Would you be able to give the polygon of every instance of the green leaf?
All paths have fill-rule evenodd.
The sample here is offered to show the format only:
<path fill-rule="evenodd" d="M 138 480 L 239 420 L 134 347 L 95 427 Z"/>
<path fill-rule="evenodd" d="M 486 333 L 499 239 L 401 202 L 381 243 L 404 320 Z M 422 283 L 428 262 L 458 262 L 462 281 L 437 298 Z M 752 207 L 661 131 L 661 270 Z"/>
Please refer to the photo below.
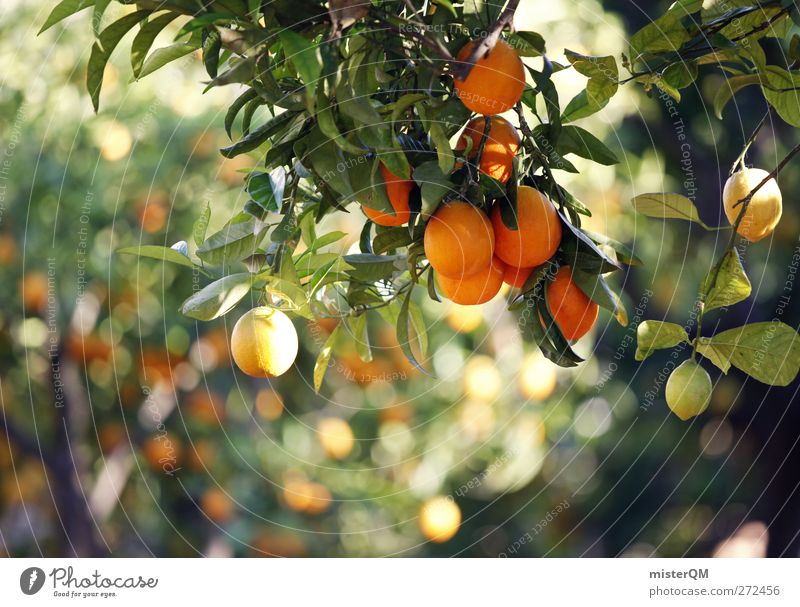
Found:
<path fill-rule="evenodd" d="M 266 141 L 270 137 L 283 130 L 288 123 L 297 115 L 293 112 L 287 111 L 277 115 L 255 130 L 251 132 L 233 145 L 220 149 L 221 154 L 227 158 L 232 158 L 243 153 L 251 151 L 257 148 Z"/>
<path fill-rule="evenodd" d="M 176 12 L 168 12 L 153 19 L 143 24 L 134 39 L 131 48 L 131 63 L 134 77 L 138 78 L 146 57 L 155 40 L 160 32 L 170 23 L 180 15 Z"/>
<path fill-rule="evenodd" d="M 696 79 L 698 75 L 698 67 L 696 61 L 680 61 L 667 68 L 663 73 L 663 82 L 665 82 L 675 89 L 682 89 L 692 84 Z"/>
<path fill-rule="evenodd" d="M 357 156 L 362 155 L 367 151 L 352 143 L 343 137 L 335 121 L 332 108 L 328 99 L 321 93 L 317 97 L 317 122 L 320 130 L 326 137 L 335 142 L 338 147 L 344 151 Z"/>
<path fill-rule="evenodd" d="M 636 361 L 641 361 L 645 359 L 658 349 L 670 349 L 682 343 L 690 341 L 688 335 L 683 327 L 674 323 L 659 321 L 647 320 L 638 325 L 637 330 L 637 349 L 635 355 Z"/>
<path fill-rule="evenodd" d="M 441 124 L 435 122 L 430 124 L 429 134 L 433 143 L 437 153 L 438 165 L 443 174 L 448 174 L 453 170 L 455 162 L 455 158 L 447 136 L 444 131 Z"/>
<path fill-rule="evenodd" d="M 106 10 L 110 4 L 112 0 L 96 0 L 92 18 L 93 29 L 96 36 L 99 34 L 103 16 Z"/>
<path fill-rule="evenodd" d="M 455 191 L 456 187 L 442 171 L 437 161 L 427 161 L 415 168 L 413 172 L 413 179 L 420 186 L 422 205 L 421 215 L 426 218 L 432 215 L 446 194 Z"/>
<path fill-rule="evenodd" d="M 100 34 L 91 51 L 87 69 L 87 89 L 90 94 L 95 112 L 99 107 L 99 97 L 102 86 L 105 67 L 113 51 L 123 37 L 138 23 L 147 17 L 151 11 L 147 10 L 140 10 L 125 16 L 111 24 Z"/>
<path fill-rule="evenodd" d="M 154 245 L 142 245 L 144 246 L 122 248 L 117 250 L 117 254 L 129 254 L 173 263 L 190 268 L 195 268 L 196 266 L 190 259 L 181 253 L 169 247 Z"/>
<path fill-rule="evenodd" d="M 247 181 L 246 190 L 252 199 L 264 210 L 270 212 L 277 212 L 283 200 L 283 196 L 286 182 L 286 173 L 283 167 L 279 167 L 268 173 L 257 172 L 251 174 Z"/>
<path fill-rule="evenodd" d="M 318 356 L 314 367 L 313 378 L 315 391 L 319 392 L 326 372 L 328 368 L 338 333 L 342 325 L 340 322 L 330 334 L 323 345 Z"/>
<path fill-rule="evenodd" d="M 722 332 L 710 338 L 701 337 L 698 341 L 697 351 L 708 358 L 725 373 L 731 364 L 760 382 L 770 385 L 779 386 L 789 385 L 795 378 L 800 368 L 800 335 L 791 327 L 779 321 L 754 323 Z"/>
<path fill-rule="evenodd" d="M 566 50 L 565 53 L 573 67 L 577 72 L 589 78 L 585 90 L 574 97 L 568 104 L 560 120 L 564 123 L 592 115 L 607 105 L 608 101 L 616 94 L 619 85 L 617 64 L 613 56 L 586 56 Z"/>
<path fill-rule="evenodd" d="M 348 274 L 359 280 L 367 282 L 372 282 L 389 278 L 393 273 L 405 269 L 405 256 L 399 255 L 352 254 L 343 256 L 344 261 L 353 269 L 348 270 Z"/>
<path fill-rule="evenodd" d="M 372 243 L 372 249 L 374 254 L 379 255 L 391 250 L 408 246 L 412 241 L 411 235 L 406 227 L 393 227 L 384 230 L 376 235 Z"/>
<path fill-rule="evenodd" d="M 266 293 L 282 302 L 276 306 L 283 310 L 290 311 L 308 318 L 314 318 L 307 304 L 309 300 L 304 290 L 287 278 L 276 276 L 261 274 L 258 277 L 260 287 L 263 280 L 263 288 Z"/>
<path fill-rule="evenodd" d="M 517 32 L 507 37 L 507 41 L 517 52 L 521 57 L 538 57 L 545 53 L 546 47 L 544 38 L 539 34 L 535 32 Z"/>
<path fill-rule="evenodd" d="M 367 314 L 363 313 L 357 316 L 349 318 L 348 323 L 351 329 L 356 351 L 363 362 L 370 362 L 373 358 L 369 339 L 367 321 Z"/>
<path fill-rule="evenodd" d="M 199 247 L 205 239 L 211 215 L 211 210 L 210 203 L 207 203 L 205 208 L 198 218 L 194 223 L 192 231 L 195 244 Z"/>
<path fill-rule="evenodd" d="M 634 34 L 630 40 L 630 52 L 631 62 L 635 64 L 640 61 L 645 54 L 661 51 L 676 51 L 685 43 L 689 41 L 691 37 L 682 21 L 687 15 L 697 12 L 702 8 L 703 0 L 679 0 L 672 4 L 668 10 L 661 17 L 649 23 Z"/>
<path fill-rule="evenodd" d="M 242 299 L 250 292 L 253 276 L 248 273 L 238 273 L 229 275 L 211 283 L 201 290 L 189 297 L 183 304 L 180 311 L 185 316 L 199 320 L 208 321 L 219 317 L 227 313 Z"/>
<path fill-rule="evenodd" d="M 601 307 L 613 313 L 622 326 L 625 326 L 626 322 L 621 322 L 628 317 L 622 306 L 622 302 L 613 292 L 605 279 L 601 274 L 597 274 L 585 272 L 578 269 L 572 269 L 572 279 L 584 294 Z"/>
<path fill-rule="evenodd" d="M 632 203 L 636 211 L 646 216 L 663 219 L 681 219 L 697 223 L 707 229 L 709 228 L 699 217 L 696 207 L 690 199 L 677 193 L 649 193 L 639 195 L 632 199 Z"/>
<path fill-rule="evenodd" d="M 266 225 L 248 215 L 246 219 L 230 223 L 207 239 L 197 250 L 197 255 L 205 262 L 214 265 L 220 265 L 243 259 L 255 252 L 266 231 Z"/>
<path fill-rule="evenodd" d="M 218 76 L 218 70 L 222 48 L 221 38 L 219 32 L 212 28 L 210 28 L 204 32 L 202 48 L 203 48 L 203 62 L 209 76 L 213 79 Z"/>
<path fill-rule="evenodd" d="M 431 375 L 417 360 L 413 351 L 412 344 L 412 339 L 410 336 L 410 309 L 412 290 L 409 290 L 403 300 L 398 314 L 396 331 L 399 344 L 403 353 L 411 364 L 420 371 L 427 375 Z M 418 343 L 417 339 L 419 335 L 418 331 L 415 326 L 414 330 L 415 336 L 414 343 Z"/>
<path fill-rule="evenodd" d="M 743 74 L 745 75 L 734 76 L 729 78 L 718 88 L 713 101 L 714 114 L 718 119 L 722 119 L 722 114 L 725 107 L 736 93 L 747 86 L 760 83 L 761 79 L 760 75 L 756 74 Z"/>
<path fill-rule="evenodd" d="M 64 19 L 84 9 L 94 5 L 95 0 L 62 0 L 51 12 L 43 25 L 39 31 L 40 34 Z"/>
<path fill-rule="evenodd" d="M 633 252 L 631 248 L 624 244 L 605 235 L 590 231 L 583 230 L 595 243 L 611 247 L 615 252 L 619 260 L 629 265 L 641 266 L 643 263 Z"/>
<path fill-rule="evenodd" d="M 236 117 L 241 109 L 249 102 L 257 98 L 258 94 L 256 90 L 251 88 L 246 91 L 231 103 L 224 119 L 224 127 L 229 138 L 232 138 L 232 128 Z"/>
<path fill-rule="evenodd" d="M 701 293 L 705 293 L 710 289 L 704 303 L 704 307 L 706 311 L 733 305 L 746 299 L 751 293 L 751 284 L 744 270 L 737 249 L 731 249 L 722 259 L 714 288 L 710 288 L 716 271 L 716 267 L 711 270 L 704 280 L 701 287 Z"/>
<path fill-rule="evenodd" d="M 562 127 L 557 147 L 559 153 L 563 155 L 571 153 L 602 165 L 610 165 L 617 164 L 619 161 L 615 154 L 601 141 L 589 132 L 579 127 L 570 125 L 566 125 Z"/>
<path fill-rule="evenodd" d="M 772 105 L 783 120 L 795 127 L 800 127 L 800 75 L 796 72 L 790 72 L 774 65 L 768 65 L 764 72 L 767 82 L 761 86 L 766 100 Z"/>
<path fill-rule="evenodd" d="M 142 78 L 156 71 L 169 63 L 187 55 L 195 51 L 199 48 L 199 43 L 195 42 L 178 42 L 168 46 L 157 49 L 150 54 L 145 61 L 137 77 Z"/>
<path fill-rule="evenodd" d="M 313 103 L 316 86 L 322 70 L 322 58 L 318 47 L 301 35 L 289 29 L 282 31 L 278 36 L 283 46 L 287 60 L 293 64 L 306 88 L 306 95 L 309 103 Z"/>

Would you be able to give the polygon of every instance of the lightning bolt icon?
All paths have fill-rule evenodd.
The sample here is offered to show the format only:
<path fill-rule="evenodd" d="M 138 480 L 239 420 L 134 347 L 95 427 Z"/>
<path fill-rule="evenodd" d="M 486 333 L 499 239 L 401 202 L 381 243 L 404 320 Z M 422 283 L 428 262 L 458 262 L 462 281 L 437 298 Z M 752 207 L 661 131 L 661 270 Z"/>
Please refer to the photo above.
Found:
<path fill-rule="evenodd" d="M 29 582 L 29 590 L 32 589 L 32 588 L 38 577 L 38 572 L 35 570 L 33 570 L 30 575 Z"/>

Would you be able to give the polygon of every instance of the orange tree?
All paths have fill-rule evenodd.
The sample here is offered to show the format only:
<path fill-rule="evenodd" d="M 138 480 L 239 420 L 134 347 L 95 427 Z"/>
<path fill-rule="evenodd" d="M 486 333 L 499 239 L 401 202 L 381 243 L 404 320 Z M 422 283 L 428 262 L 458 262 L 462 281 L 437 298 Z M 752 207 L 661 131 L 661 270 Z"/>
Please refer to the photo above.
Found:
<path fill-rule="evenodd" d="M 366 333 L 366 316 L 374 311 L 395 326 L 400 347 L 413 365 L 425 372 L 426 328 L 417 300 L 424 295 L 479 304 L 498 292 L 500 274 L 518 289 L 508 302 L 525 336 L 558 365 L 573 366 L 582 362 L 569 343 L 592 327 L 596 305 L 611 311 L 621 324 L 627 313 L 606 277 L 638 259 L 625 245 L 580 227 L 590 210 L 558 183 L 556 171 L 576 172 L 570 154 L 604 164 L 617 162 L 614 152 L 575 122 L 602 110 L 623 83 L 635 82 L 680 101 L 680 92 L 707 71 L 722 72 L 727 78 L 715 101 L 717 114 L 742 87 L 759 86 L 772 110 L 789 125 L 800 126 L 798 97 L 800 38 L 787 36 L 799 10 L 790 0 L 704 2 L 680 0 L 629 39 L 630 51 L 620 58 L 565 52 L 568 63 L 549 61 L 541 34 L 512 30 L 518 2 L 390 2 L 218 0 L 130 0 L 131 11 L 98 33 L 89 62 L 86 85 L 97 108 L 106 64 L 120 39 L 135 28 L 131 57 L 137 79 L 188 53 L 200 51 L 210 78 L 207 87 L 238 85 L 243 91 L 224 117 L 233 144 L 221 150 L 227 158 L 250 152 L 259 159 L 247 177 L 245 207 L 219 233 L 206 234 L 210 210 L 204 210 L 188 240 L 170 248 L 152 246 L 122 250 L 191 268 L 209 277 L 210 283 L 184 301 L 183 314 L 206 321 L 226 314 L 254 289 L 264 306 L 309 319 L 335 319 L 338 325 L 321 348 L 313 379 L 317 390 L 342 332 L 350 333 L 363 360 L 372 356 Z M 691 345 L 691 359 L 701 355 L 725 372 L 733 365 L 766 384 L 785 385 L 797 375 L 800 358 L 796 330 L 777 320 L 746 325 L 710 336 L 701 334 L 704 314 L 747 299 L 751 288 L 735 247 L 739 234 L 754 241 L 767 236 L 780 218 L 780 193 L 774 179 L 800 148 L 795 148 L 769 173 L 746 172 L 744 158 L 765 117 L 734 161 L 724 207 L 733 227 L 727 248 L 699 289 L 697 329 L 693 337 L 680 325 L 649 320 L 639 326 L 637 358 L 642 359 L 657 349 Z M 656 193 L 636 196 L 633 207 L 647 216 L 686 219 L 715 230 L 700 221 L 692 199 L 680 194 Z M 666 395 L 672 406 L 696 414 L 704 410 L 710 396 L 702 366 L 673 380 Z M 366 213 L 358 251 L 343 255 L 322 251 L 345 235 L 316 229 L 327 216 L 361 209 Z M 551 76 L 568 69 L 587 77 L 585 89 L 563 105 Z M 92 4 L 98 24 L 109 1 L 63 0 L 53 11 L 45 28 Z M 177 19 L 184 22 L 173 44 L 152 50 L 158 32 Z M 488 168 L 497 147 L 510 151 L 509 175 Z M 765 39 L 779 40 L 782 62 L 769 63 L 762 44 Z M 282 346 L 251 333 L 253 354 Z M 514 110 L 520 145 L 508 133 L 508 122 L 495 115 Z"/>

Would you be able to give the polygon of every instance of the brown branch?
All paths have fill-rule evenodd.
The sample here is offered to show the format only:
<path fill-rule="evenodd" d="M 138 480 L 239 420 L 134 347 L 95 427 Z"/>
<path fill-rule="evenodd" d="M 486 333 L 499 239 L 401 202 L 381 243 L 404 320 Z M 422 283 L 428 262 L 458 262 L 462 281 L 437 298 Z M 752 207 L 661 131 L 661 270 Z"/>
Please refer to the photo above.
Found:
<path fill-rule="evenodd" d="M 455 78 L 462 80 L 466 79 L 477 61 L 485 56 L 493 49 L 506 25 L 509 25 L 513 29 L 513 19 L 516 11 L 519 4 L 519 0 L 509 0 L 505 8 L 498 19 L 488 31 L 486 36 L 474 47 L 466 60 L 453 65 L 451 69 Z"/>

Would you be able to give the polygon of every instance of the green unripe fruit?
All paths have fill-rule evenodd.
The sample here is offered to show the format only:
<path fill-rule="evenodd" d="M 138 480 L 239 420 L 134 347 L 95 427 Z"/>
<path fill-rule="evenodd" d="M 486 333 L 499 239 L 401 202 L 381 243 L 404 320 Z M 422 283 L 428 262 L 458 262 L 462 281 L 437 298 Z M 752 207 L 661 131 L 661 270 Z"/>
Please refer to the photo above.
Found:
<path fill-rule="evenodd" d="M 703 412 L 707 407 L 710 401 L 712 390 L 712 384 L 709 374 L 697 363 L 693 360 L 687 360 L 673 370 L 669 377 L 666 386 L 666 400 L 669 407 L 681 420 L 685 421 Z"/>

